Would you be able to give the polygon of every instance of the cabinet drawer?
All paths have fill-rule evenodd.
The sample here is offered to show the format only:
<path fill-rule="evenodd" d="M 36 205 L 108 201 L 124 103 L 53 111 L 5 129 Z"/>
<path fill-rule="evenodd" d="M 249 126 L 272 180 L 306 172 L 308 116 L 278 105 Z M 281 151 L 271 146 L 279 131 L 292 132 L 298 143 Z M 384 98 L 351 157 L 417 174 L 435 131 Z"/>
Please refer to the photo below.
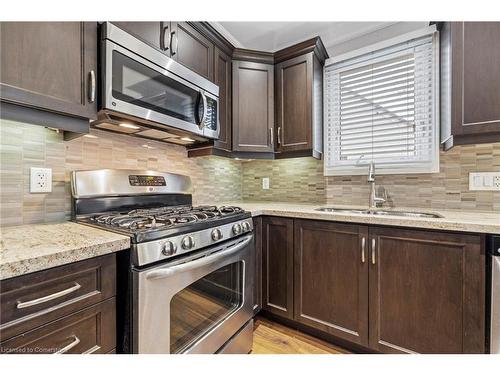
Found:
<path fill-rule="evenodd" d="M 114 349 L 116 341 L 115 337 L 116 329 L 115 297 L 111 299 L 50 323 L 0 343 L 0 352 L 14 354 L 47 354 L 66 353 L 71 354 L 94 353 L 107 353 Z"/>
<path fill-rule="evenodd" d="M 15 336 L 56 319 L 97 303 L 116 295 L 116 262 L 115 253 L 101 257 L 95 258 L 50 269 L 2 281 L 0 295 L 1 312 L 0 317 L 0 335 L 3 340 Z"/>

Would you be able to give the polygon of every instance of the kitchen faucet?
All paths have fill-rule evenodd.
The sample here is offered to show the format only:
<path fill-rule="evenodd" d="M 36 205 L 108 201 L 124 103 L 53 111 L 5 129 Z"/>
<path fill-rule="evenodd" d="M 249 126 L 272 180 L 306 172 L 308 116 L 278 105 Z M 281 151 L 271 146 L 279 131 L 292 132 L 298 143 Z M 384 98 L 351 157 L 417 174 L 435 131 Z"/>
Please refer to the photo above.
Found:
<path fill-rule="evenodd" d="M 375 178 L 375 165 L 373 161 L 371 161 L 369 165 L 368 176 L 367 182 L 371 184 L 370 185 L 369 208 L 370 209 L 374 209 L 386 202 L 387 198 L 385 191 L 384 192 L 384 197 L 379 197 L 376 195 Z"/>

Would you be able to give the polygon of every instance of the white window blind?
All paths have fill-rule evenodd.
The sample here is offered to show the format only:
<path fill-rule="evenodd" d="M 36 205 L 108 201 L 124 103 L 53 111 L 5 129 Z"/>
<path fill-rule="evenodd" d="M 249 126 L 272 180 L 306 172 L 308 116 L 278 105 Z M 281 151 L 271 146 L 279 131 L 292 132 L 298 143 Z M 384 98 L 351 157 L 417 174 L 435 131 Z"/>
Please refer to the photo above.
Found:
<path fill-rule="evenodd" d="M 365 174 L 365 169 L 358 167 L 372 161 L 376 164 L 378 173 L 423 173 L 436 172 L 439 164 L 438 122 L 437 113 L 438 103 L 437 68 L 438 61 L 437 38 L 435 34 L 415 39 L 327 66 L 325 72 L 325 175 Z"/>

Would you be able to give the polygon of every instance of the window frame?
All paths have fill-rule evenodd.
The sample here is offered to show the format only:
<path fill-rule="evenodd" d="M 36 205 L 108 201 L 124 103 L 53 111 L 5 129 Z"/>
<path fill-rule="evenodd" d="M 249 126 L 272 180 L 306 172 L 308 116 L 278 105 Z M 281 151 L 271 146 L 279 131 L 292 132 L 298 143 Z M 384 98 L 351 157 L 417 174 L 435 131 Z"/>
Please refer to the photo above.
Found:
<path fill-rule="evenodd" d="M 393 38 L 353 51 L 326 60 L 324 68 L 324 132 L 323 136 L 324 148 L 324 176 L 365 175 L 370 161 L 363 162 L 362 160 L 349 165 L 328 165 L 327 161 L 331 146 L 328 142 L 328 126 L 327 121 L 329 110 L 327 100 L 328 96 L 327 89 L 327 72 L 335 65 L 335 70 L 348 70 L 387 58 L 383 56 L 392 55 L 404 51 L 404 44 L 416 39 L 427 37 L 432 37 L 433 59 L 432 79 L 433 83 L 432 115 L 434 119 L 432 133 L 432 155 L 431 160 L 427 162 L 402 160 L 391 164 L 376 164 L 378 174 L 420 174 L 439 173 L 440 169 L 439 159 L 440 149 L 440 57 L 439 34 L 435 25 Z"/>

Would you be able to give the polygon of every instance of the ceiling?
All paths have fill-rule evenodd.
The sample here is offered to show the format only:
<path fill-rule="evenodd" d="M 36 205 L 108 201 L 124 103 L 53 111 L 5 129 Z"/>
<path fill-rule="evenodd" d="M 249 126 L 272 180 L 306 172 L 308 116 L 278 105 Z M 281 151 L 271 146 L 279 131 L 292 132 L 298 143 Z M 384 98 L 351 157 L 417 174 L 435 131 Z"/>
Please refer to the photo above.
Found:
<path fill-rule="evenodd" d="M 272 52 L 319 35 L 327 48 L 333 45 L 338 44 L 395 24 L 398 22 L 219 22 L 214 24 L 214 27 L 226 37 L 231 42 L 237 47 Z"/>

